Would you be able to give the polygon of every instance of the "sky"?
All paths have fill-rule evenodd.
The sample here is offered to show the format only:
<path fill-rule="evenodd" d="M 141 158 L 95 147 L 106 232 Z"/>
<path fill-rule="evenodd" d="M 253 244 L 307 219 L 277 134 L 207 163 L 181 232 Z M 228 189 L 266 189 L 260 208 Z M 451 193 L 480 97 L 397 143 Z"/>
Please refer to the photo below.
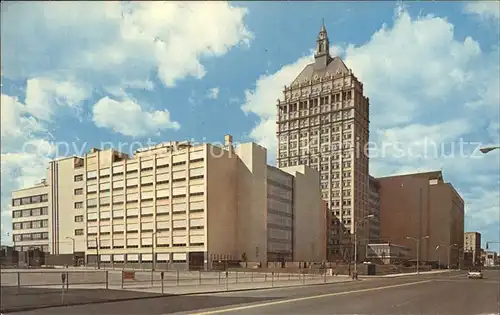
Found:
<path fill-rule="evenodd" d="M 225 134 L 232 134 L 236 143 L 254 141 L 268 148 L 269 163 L 274 164 L 276 145 L 276 104 L 284 89 L 312 59 L 316 39 L 323 19 L 328 31 L 332 54 L 340 56 L 363 83 L 366 96 L 370 98 L 370 174 L 380 176 L 442 169 L 445 180 L 452 183 L 465 201 L 465 229 L 482 233 L 484 241 L 500 241 L 500 149 L 484 155 L 478 152 L 479 146 L 500 144 L 500 64 L 499 60 L 500 10 L 498 2 L 404 2 L 83 2 L 1 2 L 1 216 L 2 242 L 9 242 L 11 230 L 10 196 L 12 190 L 32 185 L 46 176 L 47 162 L 55 157 L 84 154 L 91 148 L 115 148 L 129 154 L 139 147 L 172 140 L 221 143 Z"/>

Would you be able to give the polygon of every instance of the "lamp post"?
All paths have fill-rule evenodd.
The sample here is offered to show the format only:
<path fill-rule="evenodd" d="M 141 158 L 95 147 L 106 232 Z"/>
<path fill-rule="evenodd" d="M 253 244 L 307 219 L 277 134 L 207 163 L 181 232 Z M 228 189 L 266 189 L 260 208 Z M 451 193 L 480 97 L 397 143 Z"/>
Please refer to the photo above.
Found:
<path fill-rule="evenodd" d="M 100 263 L 99 248 L 99 244 L 97 236 L 95 239 L 96 247 L 96 254 L 97 258 L 96 256 L 97 262 L 97 269 L 100 269 Z"/>
<path fill-rule="evenodd" d="M 66 237 L 66 239 L 68 239 L 72 240 L 72 249 L 73 263 L 74 267 L 76 265 L 75 250 L 75 239 L 71 237 Z"/>
<path fill-rule="evenodd" d="M 480 148 L 480 153 L 481 151 L 484 155 L 485 154 L 491 151 L 498 149 L 500 149 L 500 146 L 489 146 L 491 147 L 486 147 Z"/>
<path fill-rule="evenodd" d="M 419 274 L 419 270 L 420 256 L 420 241 L 424 239 L 428 239 L 429 237 L 430 236 L 425 236 L 421 238 L 416 238 L 408 236 L 405 238 L 413 240 L 416 242 L 417 246 L 417 255 L 416 270 L 417 274 Z"/>
<path fill-rule="evenodd" d="M 155 261 L 155 239 L 156 231 L 152 232 L 152 243 L 151 250 L 152 257 L 151 265 L 152 263 L 151 270 L 151 285 L 153 288 L 154 279 Z"/>
<path fill-rule="evenodd" d="M 357 246 L 358 248 L 357 241 L 357 227 L 366 220 L 369 219 L 373 218 L 374 216 L 375 215 L 371 214 L 367 216 L 366 216 L 354 225 L 354 266 L 353 273 L 356 278 L 357 276 Z"/>
<path fill-rule="evenodd" d="M 440 269 L 440 254 L 438 251 L 438 269 Z M 438 245 L 437 247 L 436 245 L 435 251 L 437 251 L 441 246 L 442 245 Z"/>

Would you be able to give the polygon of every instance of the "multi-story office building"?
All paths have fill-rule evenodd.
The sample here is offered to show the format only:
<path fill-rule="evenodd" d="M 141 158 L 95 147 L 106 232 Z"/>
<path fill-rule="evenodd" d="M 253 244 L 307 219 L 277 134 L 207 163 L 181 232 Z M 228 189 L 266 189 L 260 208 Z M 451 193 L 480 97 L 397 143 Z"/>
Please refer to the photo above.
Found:
<path fill-rule="evenodd" d="M 343 233 L 347 231 L 353 234 L 355 227 L 360 239 L 368 239 L 367 220 L 363 220 L 369 213 L 368 196 L 369 192 L 368 157 L 363 151 L 368 141 L 369 133 L 369 99 L 363 95 L 363 85 L 339 57 L 330 57 L 328 36 L 324 24 L 319 33 L 314 62 L 306 66 L 283 92 L 283 99 L 277 101 L 277 131 L 278 143 L 277 162 L 278 168 L 302 164 L 312 167 L 320 172 L 322 196 L 331 212 L 329 225 L 331 230 L 329 242 L 331 258 L 341 253 L 346 241 L 350 242 L 349 233 Z"/>
<path fill-rule="evenodd" d="M 50 241 L 49 236 L 50 223 L 49 210 L 49 187 L 44 179 L 42 182 L 32 187 L 15 191 L 12 192 L 12 200 L 13 242 L 16 251 L 26 251 L 34 249 L 39 249 L 45 252 L 50 252 L 49 245 Z"/>
<path fill-rule="evenodd" d="M 472 256 L 472 264 L 474 265 L 479 264 L 481 257 L 481 234 L 478 232 L 465 232 L 464 237 L 464 252 L 466 253 L 470 253 Z"/>
<path fill-rule="evenodd" d="M 281 170 L 267 165 L 267 150 L 251 142 L 233 149 L 231 137 L 226 135 L 226 147 L 207 144 L 193 145 L 187 142 L 173 142 L 137 151 L 133 157 L 113 150 L 92 150 L 82 158 L 73 157 L 52 162 L 49 167 L 49 174 L 46 186 L 49 223 L 49 249 L 52 254 L 64 254 L 83 251 L 89 264 L 96 263 L 133 266 L 138 264 L 145 266 L 153 260 L 159 265 L 167 263 L 179 267 L 188 265 L 193 268 L 211 267 L 214 262 L 241 259 L 263 263 L 274 260 L 285 261 L 299 260 L 318 261 L 325 259 L 326 216 L 321 197 L 318 172 L 305 166 L 288 167 Z"/>
<path fill-rule="evenodd" d="M 410 248 L 412 257 L 416 259 L 417 240 L 420 240 L 420 250 L 419 257 L 422 261 L 437 262 L 450 254 L 450 266 L 457 266 L 464 242 L 464 201 L 451 184 L 444 182 L 441 171 L 429 172 L 377 178 L 380 185 L 380 238 Z"/>

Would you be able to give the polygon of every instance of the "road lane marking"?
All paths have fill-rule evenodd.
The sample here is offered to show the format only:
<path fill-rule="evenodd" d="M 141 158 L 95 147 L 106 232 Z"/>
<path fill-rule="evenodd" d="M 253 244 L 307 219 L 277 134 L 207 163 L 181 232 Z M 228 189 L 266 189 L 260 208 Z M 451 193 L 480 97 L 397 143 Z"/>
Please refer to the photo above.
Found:
<path fill-rule="evenodd" d="M 395 288 L 413 285 L 427 283 L 434 281 L 435 280 L 426 280 L 422 281 L 407 283 L 379 287 L 363 289 L 348 291 L 324 294 L 283 300 L 258 304 L 236 307 L 225 309 L 209 311 L 195 313 L 191 313 L 191 315 L 207 315 L 224 313 L 244 310 L 263 307 L 283 304 L 308 300 L 317 299 L 328 297 L 344 295 L 358 293 L 366 292 L 375 291 L 386 289 Z"/>

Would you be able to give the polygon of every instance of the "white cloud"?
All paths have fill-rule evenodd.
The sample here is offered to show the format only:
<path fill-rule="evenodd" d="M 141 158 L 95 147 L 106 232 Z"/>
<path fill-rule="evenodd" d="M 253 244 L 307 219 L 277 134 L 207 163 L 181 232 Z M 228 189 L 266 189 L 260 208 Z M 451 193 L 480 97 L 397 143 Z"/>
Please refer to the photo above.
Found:
<path fill-rule="evenodd" d="M 478 15 L 480 17 L 484 19 L 489 19 L 500 20 L 500 2 L 496 1 L 470 1 L 465 4 L 464 9 L 465 13 Z"/>
<path fill-rule="evenodd" d="M 50 121 L 60 106 L 68 107 L 72 109 L 77 113 L 81 112 L 81 104 L 88 96 L 87 90 L 79 86 L 75 83 L 68 81 L 59 82 L 46 78 L 35 78 L 27 80 L 26 95 L 25 99 L 26 107 L 26 111 L 41 120 Z"/>
<path fill-rule="evenodd" d="M 222 56 L 232 48 L 241 44 L 248 45 L 253 36 L 243 23 L 247 12 L 246 8 L 236 7 L 227 2 L 103 2 L 89 3 L 38 3 L 28 6 L 22 3 L 10 4 L 8 12 L 2 12 L 3 23 L 12 27 L 2 29 L 2 64 L 4 75 L 11 77 L 31 77 L 54 71 L 62 75 L 69 73 L 97 82 L 114 86 L 125 81 L 134 82 L 148 76 L 153 68 L 162 82 L 168 86 L 173 86 L 179 80 L 189 77 L 202 78 L 206 71 L 201 62 L 201 58 Z M 33 35 L 32 29 L 37 29 L 37 37 Z M 18 16 L 25 17 L 22 22 Z"/>
<path fill-rule="evenodd" d="M 161 130 L 170 129 L 178 130 L 180 127 L 180 123 L 170 120 L 170 114 L 168 110 L 145 112 L 142 107 L 133 100 L 127 99 L 120 101 L 114 100 L 105 96 L 97 102 L 93 107 L 93 120 L 96 126 L 110 129 L 123 135 L 136 137 L 145 136 L 149 134 L 159 134 Z"/>
<path fill-rule="evenodd" d="M 219 94 L 219 89 L 218 87 L 214 87 L 214 88 L 209 89 L 207 93 L 207 98 L 212 99 L 217 99 Z"/>

